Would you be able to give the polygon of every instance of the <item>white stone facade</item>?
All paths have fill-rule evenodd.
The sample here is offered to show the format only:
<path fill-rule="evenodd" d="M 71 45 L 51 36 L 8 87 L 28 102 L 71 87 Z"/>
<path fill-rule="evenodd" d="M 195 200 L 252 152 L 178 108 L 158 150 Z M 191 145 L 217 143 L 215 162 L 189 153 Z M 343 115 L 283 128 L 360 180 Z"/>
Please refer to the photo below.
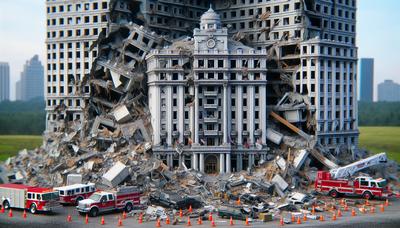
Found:
<path fill-rule="evenodd" d="M 47 32 L 46 36 L 47 58 L 47 64 L 45 72 L 45 91 L 47 119 L 46 122 L 46 131 L 51 132 L 56 131 L 65 120 L 70 121 L 74 120 L 81 121 L 83 118 L 83 110 L 89 97 L 89 86 L 85 84 L 81 87 L 83 79 L 89 76 L 92 63 L 97 55 L 96 48 L 93 52 L 89 50 L 94 41 L 96 41 L 101 31 L 107 27 L 108 0 L 46 0 L 47 14 Z M 65 108 L 56 108 L 63 106 Z"/>
<path fill-rule="evenodd" d="M 255 50 L 238 42 L 228 40 L 227 29 L 221 27 L 219 16 L 210 9 L 201 18 L 200 29 L 194 29 L 194 38 L 177 44 L 173 44 L 170 48 L 152 51 L 147 57 L 149 94 L 149 106 L 152 117 L 154 151 L 171 167 L 178 166 L 185 160 L 186 165 L 200 171 L 221 173 L 241 170 L 251 166 L 257 161 L 265 158 L 268 150 L 266 142 L 267 116 L 266 83 L 266 50 Z M 189 65 L 193 69 L 193 84 L 187 85 L 187 76 L 184 69 Z M 178 47 L 182 45 L 193 53 L 193 58 L 189 59 Z M 183 151 L 183 156 L 176 157 L 176 150 Z"/>

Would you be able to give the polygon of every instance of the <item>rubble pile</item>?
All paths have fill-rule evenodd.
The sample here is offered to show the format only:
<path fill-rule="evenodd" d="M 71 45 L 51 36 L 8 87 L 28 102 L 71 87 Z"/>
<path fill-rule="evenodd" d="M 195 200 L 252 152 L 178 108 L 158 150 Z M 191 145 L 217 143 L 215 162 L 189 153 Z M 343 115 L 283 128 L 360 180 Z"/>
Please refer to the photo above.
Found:
<path fill-rule="evenodd" d="M 4 164 L 4 168 L 9 175 L 2 178 L 6 181 L 21 182 L 29 184 L 53 187 L 65 184 L 68 174 L 82 174 L 82 182 L 93 182 L 100 188 L 112 188 L 122 185 L 135 185 L 141 187 L 145 201 L 149 204 L 158 204 L 165 208 L 176 209 L 177 202 L 167 195 L 177 194 L 179 197 L 191 197 L 193 206 L 198 204 L 202 211 L 217 208 L 244 208 L 246 213 L 285 210 L 301 210 L 293 204 L 297 200 L 302 204 L 314 199 L 313 195 L 305 194 L 313 188 L 312 183 L 319 169 L 333 169 L 369 155 L 365 151 L 354 150 L 350 152 L 340 148 L 333 154 L 323 149 L 310 134 L 315 126 L 315 118 L 309 115 L 311 107 L 307 96 L 291 92 L 286 92 L 271 113 L 272 120 L 267 131 L 267 138 L 271 143 L 270 152 L 266 158 L 247 170 L 231 174 L 208 175 L 192 169 L 187 169 L 183 163 L 180 169 L 171 170 L 160 160 L 153 156 L 151 141 L 152 129 L 147 101 L 145 56 L 153 49 L 161 49 L 166 45 L 173 44 L 166 37 L 160 36 L 134 23 L 137 14 L 127 9 L 119 9 L 116 1 L 112 1 L 110 9 L 108 34 L 101 34 L 97 42 L 99 55 L 93 64 L 90 78 L 85 78 L 83 82 L 89 82 L 91 89 L 91 97 L 85 111 L 85 122 L 65 122 L 57 132 L 46 134 L 42 148 L 21 151 L 17 156 L 9 159 Z M 388 165 L 369 169 L 369 174 L 397 180 L 398 165 L 391 161 Z M 165 215 L 164 208 L 149 207 L 147 215 Z M 301 122 L 301 129 L 308 129 L 308 132 L 301 131 L 299 125 L 292 125 Z"/>

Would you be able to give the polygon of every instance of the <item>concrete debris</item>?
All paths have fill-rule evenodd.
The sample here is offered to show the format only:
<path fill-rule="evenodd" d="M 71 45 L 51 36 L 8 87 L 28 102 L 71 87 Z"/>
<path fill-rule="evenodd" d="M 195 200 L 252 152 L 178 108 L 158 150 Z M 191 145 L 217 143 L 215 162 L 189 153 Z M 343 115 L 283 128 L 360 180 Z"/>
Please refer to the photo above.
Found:
<path fill-rule="evenodd" d="M 67 183 L 67 185 L 80 184 L 82 183 L 82 175 L 80 174 L 68 174 L 67 177 L 66 185 Z"/>
<path fill-rule="evenodd" d="M 123 181 L 129 176 L 129 169 L 122 163 L 118 161 L 110 170 L 103 175 L 103 184 L 104 184 L 111 187 L 115 187 Z"/>
<path fill-rule="evenodd" d="M 137 8 L 134 4 L 130 9 L 115 8 L 125 4 L 116 4 L 122 0 L 113 0 L 110 8 L 108 34 L 101 34 L 96 43 L 98 47 L 98 56 L 94 62 L 90 74 L 82 79 L 82 85 L 90 84 L 90 97 L 84 107 L 84 121 L 61 121 L 58 131 L 45 134 L 45 141 L 42 147 L 32 150 L 23 150 L 17 156 L 7 159 L 1 166 L 0 176 L 4 182 L 23 183 L 47 187 L 65 184 L 93 182 L 101 188 L 116 188 L 124 185 L 140 187 L 148 205 L 145 215 L 150 219 L 164 218 L 175 210 L 187 206 L 188 201 L 194 208 L 194 216 L 205 216 L 208 212 L 218 210 L 220 215 L 225 216 L 231 215 L 245 220 L 246 216 L 267 221 L 278 212 L 308 210 L 307 203 L 315 201 L 315 196 L 308 193 L 318 170 L 339 168 L 338 164 L 347 164 L 359 159 L 365 158 L 368 154 L 355 149 L 348 153 L 346 149 L 338 149 L 335 155 L 318 143 L 314 136 L 316 125 L 311 103 L 308 97 L 299 93 L 286 91 L 280 82 L 270 88 L 277 94 L 277 104 L 273 107 L 269 117 L 265 116 L 268 126 L 265 133 L 255 130 L 258 135 L 264 134 L 271 143 L 267 143 L 268 148 L 260 144 L 259 150 L 267 150 L 263 157 L 254 150 L 249 150 L 252 156 L 252 162 L 235 162 L 236 169 L 248 169 L 240 172 L 210 175 L 192 168 L 183 160 L 188 158 L 180 143 L 164 156 L 152 153 L 156 148 L 152 141 L 153 130 L 147 96 L 147 54 L 172 47 L 180 52 L 182 58 L 181 65 L 173 66 L 186 75 L 185 84 L 194 84 L 194 71 L 189 67 L 192 63 L 193 40 L 186 38 L 171 40 L 154 32 L 139 18 L 141 14 L 130 10 Z M 382 169 L 370 172 L 371 176 L 382 172 L 384 176 L 397 180 L 398 165 L 389 162 L 389 170 Z M 291 75 L 276 74 L 274 69 L 271 74 L 271 78 L 279 78 L 290 87 L 292 82 Z M 277 58 L 278 44 L 267 50 L 268 64 Z M 239 32 L 232 37 L 238 41 L 247 42 L 248 38 L 246 34 Z M 270 11 L 256 16 L 256 20 L 269 20 Z M 276 62 L 280 69 L 287 68 L 293 70 L 290 65 Z M 228 135 L 226 141 L 233 141 L 227 147 L 239 146 Z M 187 97 L 187 106 L 194 105 L 192 97 Z M 171 132 L 161 131 L 161 135 L 171 138 Z M 247 103 L 254 103 L 247 96 Z M 185 131 L 186 136 L 195 132 Z M 161 63 L 160 69 L 168 63 Z M 232 136 L 238 133 L 232 130 Z M 293 50 L 300 49 L 294 45 Z M 237 206 L 238 201 L 244 202 Z M 306 216 L 314 219 L 313 215 Z M 172 122 L 167 124 L 176 125 Z"/>

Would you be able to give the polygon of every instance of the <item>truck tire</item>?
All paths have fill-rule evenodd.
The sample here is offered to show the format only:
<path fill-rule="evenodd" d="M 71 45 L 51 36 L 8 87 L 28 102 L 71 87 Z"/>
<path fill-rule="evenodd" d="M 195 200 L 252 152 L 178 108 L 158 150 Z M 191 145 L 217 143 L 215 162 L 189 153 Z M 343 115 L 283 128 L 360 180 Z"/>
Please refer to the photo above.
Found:
<path fill-rule="evenodd" d="M 126 210 L 124 211 L 128 213 L 133 210 L 133 206 L 132 203 L 127 203 L 125 206 L 124 210 Z"/>
<path fill-rule="evenodd" d="M 31 204 L 29 210 L 31 214 L 35 214 L 37 212 L 37 208 L 35 204 Z"/>
<path fill-rule="evenodd" d="M 8 201 L 9 200 L 5 200 L 3 203 L 3 208 L 5 209 L 9 209 L 10 207 L 10 205 Z"/>
<path fill-rule="evenodd" d="M 365 191 L 362 196 L 363 198 L 367 199 L 371 199 L 373 197 L 371 193 L 372 192 L 366 191 Z"/>
<path fill-rule="evenodd" d="M 99 212 L 98 208 L 95 207 L 93 208 L 89 211 L 89 215 L 92 217 L 96 217 L 97 216 Z"/>
<path fill-rule="evenodd" d="M 77 205 L 80 203 L 78 202 L 84 199 L 82 198 L 84 197 L 80 196 L 76 198 L 75 203 Z"/>
<path fill-rule="evenodd" d="M 334 198 L 338 198 L 339 197 L 339 193 L 334 189 L 332 189 L 329 193 L 330 196 Z"/>

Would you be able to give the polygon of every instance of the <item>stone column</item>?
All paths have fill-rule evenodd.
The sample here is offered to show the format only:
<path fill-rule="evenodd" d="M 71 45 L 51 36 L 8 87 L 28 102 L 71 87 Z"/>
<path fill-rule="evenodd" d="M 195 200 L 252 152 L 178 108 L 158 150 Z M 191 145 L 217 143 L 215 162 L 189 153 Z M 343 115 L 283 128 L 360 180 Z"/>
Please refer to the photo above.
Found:
<path fill-rule="evenodd" d="M 252 157 L 253 155 L 249 153 L 248 156 L 248 167 L 251 168 L 253 163 L 252 160 L 253 158 Z"/>
<path fill-rule="evenodd" d="M 262 143 L 265 144 L 266 144 L 266 138 L 267 120 L 267 108 L 266 95 L 267 97 L 266 91 L 266 87 L 267 86 L 263 85 L 261 87 L 260 85 L 259 101 L 260 119 L 260 124 L 262 132 L 262 137 L 261 135 Z"/>
<path fill-rule="evenodd" d="M 230 173 L 231 171 L 231 155 L 232 154 L 228 153 L 226 155 L 226 173 Z"/>
<path fill-rule="evenodd" d="M 166 126 L 167 130 L 167 143 L 169 147 L 171 146 L 173 141 L 172 136 L 173 129 L 172 125 L 172 117 L 173 111 L 172 104 L 173 106 L 172 99 L 172 86 L 167 86 L 166 89 L 167 93 L 166 100 L 166 107 L 167 113 L 166 111 L 167 119 L 166 117 L 167 122 Z"/>
<path fill-rule="evenodd" d="M 242 86 L 238 85 L 240 86 L 237 86 L 237 106 L 236 104 L 237 110 L 236 108 L 237 116 L 237 133 L 238 141 L 237 143 L 240 148 L 241 148 L 243 139 L 242 140 L 243 124 L 243 102 L 243 93 Z"/>
<path fill-rule="evenodd" d="M 195 114 L 194 129 L 195 129 L 194 131 L 195 139 L 194 144 L 198 145 L 199 143 L 199 101 L 198 90 L 198 86 L 196 83 L 195 88 L 195 106 L 194 110 Z"/>
<path fill-rule="evenodd" d="M 224 145 L 228 145 L 228 134 L 229 136 L 228 127 L 228 117 L 229 113 L 228 106 L 228 99 L 227 84 L 224 83 L 223 88 L 223 143 Z"/>
<path fill-rule="evenodd" d="M 237 154 L 237 158 L 236 163 L 237 171 L 241 171 L 242 169 L 242 155 L 241 154 Z"/>
<path fill-rule="evenodd" d="M 224 173 L 225 172 L 224 167 L 225 161 L 225 157 L 223 153 L 222 154 L 221 152 L 219 161 L 220 165 L 220 171 L 219 169 L 220 174 Z"/>
<path fill-rule="evenodd" d="M 192 161 L 193 165 L 192 166 L 194 170 L 198 170 L 198 155 L 195 153 L 193 153 L 192 156 Z"/>
<path fill-rule="evenodd" d="M 200 165 L 200 171 L 203 172 L 204 172 L 204 154 L 202 153 L 198 154 L 200 155 L 200 162 L 199 167 Z"/>
<path fill-rule="evenodd" d="M 253 85 L 252 85 L 248 87 L 248 93 L 249 91 L 247 98 L 248 96 L 247 102 L 248 112 L 248 125 L 249 139 L 251 143 L 251 145 L 254 145 L 255 141 L 254 135 L 255 125 L 255 111 L 254 107 L 255 99 L 255 89 Z"/>
<path fill-rule="evenodd" d="M 184 90 L 183 86 L 179 85 L 178 88 L 178 124 L 179 138 L 179 142 L 182 143 L 184 142 Z"/>

